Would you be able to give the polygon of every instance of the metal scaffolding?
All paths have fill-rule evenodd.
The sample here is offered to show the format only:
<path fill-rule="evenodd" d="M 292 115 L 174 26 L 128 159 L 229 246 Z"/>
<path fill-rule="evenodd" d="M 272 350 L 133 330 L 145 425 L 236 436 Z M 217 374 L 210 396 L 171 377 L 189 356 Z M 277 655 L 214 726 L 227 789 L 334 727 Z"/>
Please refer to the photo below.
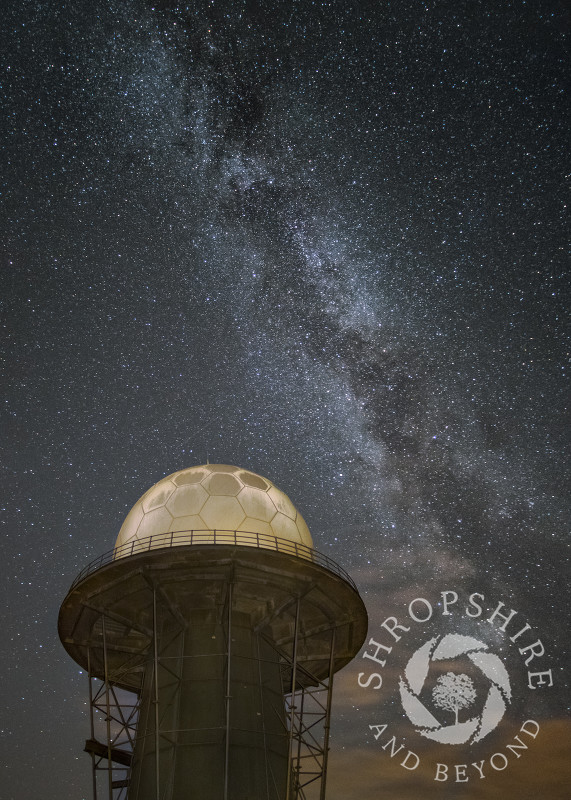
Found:
<path fill-rule="evenodd" d="M 92 784 L 93 800 L 102 800 L 107 797 L 111 800 L 126 800 L 139 711 L 139 697 L 134 693 L 121 689 L 109 680 L 108 663 L 106 658 L 106 677 L 102 680 L 92 675 L 89 664 L 88 671 L 90 719 L 90 738 L 86 740 L 84 749 L 92 758 Z M 103 630 L 106 623 L 102 620 Z"/>
<path fill-rule="evenodd" d="M 260 630 L 258 634 L 275 652 L 279 659 L 284 696 L 285 718 L 283 733 L 287 738 L 290 764 L 287 793 L 291 800 L 324 800 L 332 694 L 335 639 L 335 628 L 330 629 L 331 643 L 328 674 L 320 679 L 297 659 L 297 644 L 299 629 L 299 597 L 295 601 L 295 623 L 290 650 L 283 646 L 279 647 Z M 85 751 L 91 755 L 93 779 L 93 800 L 126 800 L 140 708 L 140 696 L 117 686 L 133 668 L 133 663 L 125 663 L 121 674 L 115 671 L 111 675 L 107 658 L 105 614 L 100 619 L 103 634 L 105 679 L 101 680 L 88 671 L 90 708 L 90 737 L 85 744 Z M 227 623 L 225 648 L 227 684 L 225 700 L 227 721 L 225 735 L 226 744 L 225 797 L 228 791 L 228 761 L 229 735 L 232 703 L 230 691 L 232 622 L 230 585 L 224 611 Z M 162 663 L 158 648 L 153 646 L 153 684 L 155 691 L 152 698 L 155 720 L 155 754 L 160 752 L 160 704 L 156 686 L 160 670 L 169 668 Z M 267 798 L 273 798 L 272 772 L 268 769 Z M 160 769 L 157 756 L 156 795 L 160 797 Z M 258 667 L 261 671 L 263 662 L 258 649 Z M 155 605 L 157 594 L 155 590 L 152 595 Z M 159 638 L 153 635 L 153 642 L 157 643 Z"/>

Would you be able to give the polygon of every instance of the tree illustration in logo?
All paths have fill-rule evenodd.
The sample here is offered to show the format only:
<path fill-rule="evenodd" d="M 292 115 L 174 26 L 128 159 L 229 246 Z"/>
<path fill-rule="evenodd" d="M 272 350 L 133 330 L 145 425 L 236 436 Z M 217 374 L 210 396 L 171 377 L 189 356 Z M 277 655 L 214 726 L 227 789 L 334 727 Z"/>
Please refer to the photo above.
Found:
<path fill-rule="evenodd" d="M 435 704 L 439 707 L 455 714 L 455 724 L 458 724 L 458 718 L 459 710 L 469 707 L 476 700 L 476 694 L 473 682 L 469 676 L 465 674 L 456 674 L 450 672 L 439 678 L 432 694 Z"/>
<path fill-rule="evenodd" d="M 486 644 L 471 637 L 458 634 L 448 634 L 428 640 L 411 656 L 399 681 L 400 696 L 404 711 L 420 735 L 445 744 L 459 744 L 480 741 L 498 726 L 511 699 L 511 690 L 509 676 L 499 657 L 489 652 Z M 488 684 L 488 691 L 480 713 L 462 722 L 458 721 L 458 712 L 474 703 L 476 696 L 475 687 L 468 675 L 449 672 L 438 680 L 432 692 L 432 700 L 435 706 L 455 713 L 455 722 L 451 725 L 443 725 L 421 699 L 433 663 L 466 657 L 479 671 Z"/>

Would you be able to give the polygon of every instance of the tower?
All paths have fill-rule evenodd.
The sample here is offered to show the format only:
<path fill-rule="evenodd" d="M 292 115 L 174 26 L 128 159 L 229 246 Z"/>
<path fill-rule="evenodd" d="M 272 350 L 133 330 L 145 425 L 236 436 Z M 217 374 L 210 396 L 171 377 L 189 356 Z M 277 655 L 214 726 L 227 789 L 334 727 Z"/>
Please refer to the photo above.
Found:
<path fill-rule="evenodd" d="M 182 470 L 159 481 L 136 503 L 122 525 L 114 549 L 87 566 L 74 581 L 60 609 L 59 634 L 66 651 L 89 673 L 91 734 L 85 748 L 92 756 L 94 797 L 103 772 L 108 797 L 148 800 L 289 800 L 324 796 L 333 675 L 356 655 L 366 635 L 367 613 L 351 577 L 331 559 L 315 551 L 307 525 L 288 497 L 263 476 L 229 465 L 204 465 Z M 95 732 L 98 712 L 104 716 L 104 736 Z"/>

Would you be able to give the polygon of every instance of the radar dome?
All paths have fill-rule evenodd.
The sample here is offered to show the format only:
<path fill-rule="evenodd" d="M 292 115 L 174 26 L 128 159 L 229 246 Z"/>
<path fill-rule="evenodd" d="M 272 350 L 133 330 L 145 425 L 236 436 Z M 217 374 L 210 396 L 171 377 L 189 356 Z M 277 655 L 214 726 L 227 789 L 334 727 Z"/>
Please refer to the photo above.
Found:
<path fill-rule="evenodd" d="M 185 531 L 198 531 L 206 534 L 221 531 L 242 531 L 292 541 L 313 548 L 313 542 L 306 523 L 289 498 L 268 479 L 250 471 L 230 465 L 208 464 L 178 471 L 162 479 L 148 490 L 134 506 L 127 516 L 120 530 L 115 546 L 119 547 L 160 534 Z"/>

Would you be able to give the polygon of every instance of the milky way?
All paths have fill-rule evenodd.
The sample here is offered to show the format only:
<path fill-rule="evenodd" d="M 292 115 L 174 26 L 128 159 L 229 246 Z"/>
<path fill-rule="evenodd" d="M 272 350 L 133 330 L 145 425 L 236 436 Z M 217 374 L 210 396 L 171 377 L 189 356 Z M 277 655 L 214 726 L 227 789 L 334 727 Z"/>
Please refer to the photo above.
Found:
<path fill-rule="evenodd" d="M 4 53 L 3 217 L 5 398 L 3 459 L 8 646 L 5 651 L 7 798 L 74 798 L 88 796 L 89 766 L 82 750 L 85 680 L 57 642 L 57 609 L 77 570 L 111 547 L 126 512 L 151 484 L 177 469 L 207 461 L 239 464 L 266 475 L 287 492 L 307 519 L 317 546 L 352 570 L 375 610 L 412 568 L 418 584 L 471 577 L 541 622 L 561 664 L 569 508 L 565 488 L 568 339 L 565 311 L 564 169 L 569 114 L 563 91 L 566 23 L 562 4 L 542 2 L 341 3 L 199 2 L 184 4 L 131 2 L 28 3 L 5 12 Z M 557 717 L 562 683 L 545 709 Z M 44 773 L 58 776 L 45 788 Z"/>

